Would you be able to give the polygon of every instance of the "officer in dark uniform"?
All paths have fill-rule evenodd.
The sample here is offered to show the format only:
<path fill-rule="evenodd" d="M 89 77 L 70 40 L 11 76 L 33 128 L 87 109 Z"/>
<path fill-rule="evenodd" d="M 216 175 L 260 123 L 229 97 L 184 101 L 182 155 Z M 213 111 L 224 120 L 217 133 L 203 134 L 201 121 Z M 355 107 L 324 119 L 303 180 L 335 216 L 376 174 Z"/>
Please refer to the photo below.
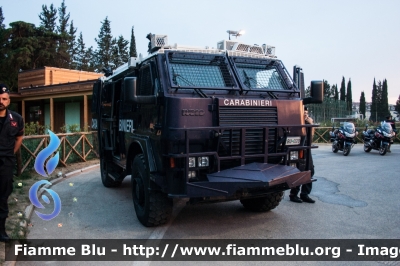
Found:
<path fill-rule="evenodd" d="M 10 104 L 10 98 L 9 91 L 6 85 L 0 83 L 0 242 L 8 242 L 10 239 L 5 230 L 5 223 L 9 213 L 7 200 L 13 189 L 13 172 L 16 162 L 15 154 L 21 146 L 24 132 L 24 121 L 20 115 L 7 109 Z"/>
<path fill-rule="evenodd" d="M 392 121 L 392 116 L 390 113 L 387 117 L 386 115 L 386 119 L 385 121 L 386 123 L 390 123 L 394 132 L 397 133 L 397 130 L 395 125 L 395 121 L 393 119 Z M 392 143 L 392 140 L 388 147 L 387 152 L 391 153 L 389 152 L 391 152 L 390 148 Z"/>
<path fill-rule="evenodd" d="M 300 190 L 300 186 L 295 187 L 291 189 L 289 197 L 291 201 L 299 203 L 305 202 L 310 203 L 315 203 L 315 200 L 314 200 L 308 196 L 310 193 L 312 189 L 312 183 L 308 183 L 301 185 L 301 189 Z M 308 124 L 313 124 L 313 120 L 312 118 L 308 116 L 308 108 L 304 106 L 304 115 L 305 123 Z M 314 175 L 314 168 L 312 156 L 310 156 L 310 160 L 309 162 L 311 173 L 311 177 L 315 176 Z M 300 197 L 297 196 L 300 191 Z"/>

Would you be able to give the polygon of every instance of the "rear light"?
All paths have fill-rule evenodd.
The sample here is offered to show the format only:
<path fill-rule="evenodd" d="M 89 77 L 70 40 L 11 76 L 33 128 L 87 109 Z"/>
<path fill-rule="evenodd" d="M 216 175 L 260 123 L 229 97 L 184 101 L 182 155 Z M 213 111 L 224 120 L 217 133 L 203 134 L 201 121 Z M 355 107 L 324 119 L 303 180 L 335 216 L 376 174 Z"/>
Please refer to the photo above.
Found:
<path fill-rule="evenodd" d="M 175 159 L 171 157 L 170 160 L 170 168 L 175 168 Z"/>

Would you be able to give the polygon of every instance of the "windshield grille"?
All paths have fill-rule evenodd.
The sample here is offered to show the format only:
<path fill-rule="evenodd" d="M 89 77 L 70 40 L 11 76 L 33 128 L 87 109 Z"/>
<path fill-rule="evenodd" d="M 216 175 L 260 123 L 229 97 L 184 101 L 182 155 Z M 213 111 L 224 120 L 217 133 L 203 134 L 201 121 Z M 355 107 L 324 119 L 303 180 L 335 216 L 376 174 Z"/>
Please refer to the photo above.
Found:
<path fill-rule="evenodd" d="M 220 55 L 196 54 L 169 52 L 167 55 L 168 69 L 172 87 L 189 88 L 217 89 L 219 88 L 223 89 L 236 87 L 224 56 Z"/>
<path fill-rule="evenodd" d="M 279 65 L 278 61 L 272 60 L 248 59 L 249 58 L 234 58 L 233 61 L 239 78 L 244 90 L 288 90 L 288 86 L 282 76 L 284 72 L 279 69 L 280 65 Z"/>

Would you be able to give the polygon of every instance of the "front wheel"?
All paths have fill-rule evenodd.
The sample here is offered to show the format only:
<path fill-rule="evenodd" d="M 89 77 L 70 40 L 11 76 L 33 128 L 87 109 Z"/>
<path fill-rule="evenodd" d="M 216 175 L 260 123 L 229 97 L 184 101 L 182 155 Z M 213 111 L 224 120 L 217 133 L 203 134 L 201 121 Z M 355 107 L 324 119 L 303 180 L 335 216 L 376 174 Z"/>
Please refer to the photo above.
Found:
<path fill-rule="evenodd" d="M 364 151 L 368 153 L 369 152 L 370 152 L 372 148 L 370 146 L 366 146 L 364 143 Z"/>
<path fill-rule="evenodd" d="M 132 171 L 131 180 L 133 201 L 136 213 L 138 219 L 143 225 L 148 227 L 160 225 L 166 223 L 169 219 L 172 212 L 172 199 L 169 199 L 166 194 L 165 194 L 160 191 L 149 189 L 150 181 L 150 175 L 143 154 L 138 154 L 132 162 Z"/>
<path fill-rule="evenodd" d="M 345 145 L 343 150 L 343 154 L 344 156 L 348 156 L 351 150 L 351 146 Z"/>
<path fill-rule="evenodd" d="M 384 155 L 386 154 L 388 146 L 386 145 L 381 145 L 379 149 L 379 154 L 383 156 Z"/>
<path fill-rule="evenodd" d="M 334 141 L 332 144 L 332 149 L 333 153 L 337 153 L 338 151 L 337 145 L 337 141 Z"/>
<path fill-rule="evenodd" d="M 240 200 L 240 201 L 244 207 L 244 208 L 248 209 L 252 211 L 262 212 L 266 212 L 271 210 L 277 207 L 281 201 L 283 197 L 284 192 L 275 192 L 277 193 L 272 193 L 268 194 L 265 196 L 257 198 L 243 199 Z"/>

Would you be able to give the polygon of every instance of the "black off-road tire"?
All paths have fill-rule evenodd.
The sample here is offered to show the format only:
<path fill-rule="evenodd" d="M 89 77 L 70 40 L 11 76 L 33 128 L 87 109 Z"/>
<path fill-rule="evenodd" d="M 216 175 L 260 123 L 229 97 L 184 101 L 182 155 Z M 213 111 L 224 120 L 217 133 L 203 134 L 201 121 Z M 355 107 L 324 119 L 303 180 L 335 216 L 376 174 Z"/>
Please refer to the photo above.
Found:
<path fill-rule="evenodd" d="M 139 154 L 134 159 L 132 163 L 132 173 L 131 177 L 132 193 L 133 202 L 138 220 L 145 226 L 148 227 L 160 225 L 166 223 L 170 218 L 172 211 L 172 199 L 168 198 L 166 194 L 159 191 L 149 189 L 150 180 L 150 176 L 146 161 L 145 160 L 143 154 Z"/>
<path fill-rule="evenodd" d="M 109 164 L 104 158 L 100 158 L 100 163 L 101 179 L 104 186 L 109 188 L 113 187 L 117 187 L 121 185 L 122 181 L 112 179 L 108 174 L 110 168 Z"/>
<path fill-rule="evenodd" d="M 271 210 L 277 207 L 281 201 L 283 197 L 284 192 L 278 192 L 274 193 L 271 193 L 263 197 L 258 198 L 242 199 L 240 201 L 244 207 L 245 208 L 252 211 L 262 212 L 266 212 Z"/>

